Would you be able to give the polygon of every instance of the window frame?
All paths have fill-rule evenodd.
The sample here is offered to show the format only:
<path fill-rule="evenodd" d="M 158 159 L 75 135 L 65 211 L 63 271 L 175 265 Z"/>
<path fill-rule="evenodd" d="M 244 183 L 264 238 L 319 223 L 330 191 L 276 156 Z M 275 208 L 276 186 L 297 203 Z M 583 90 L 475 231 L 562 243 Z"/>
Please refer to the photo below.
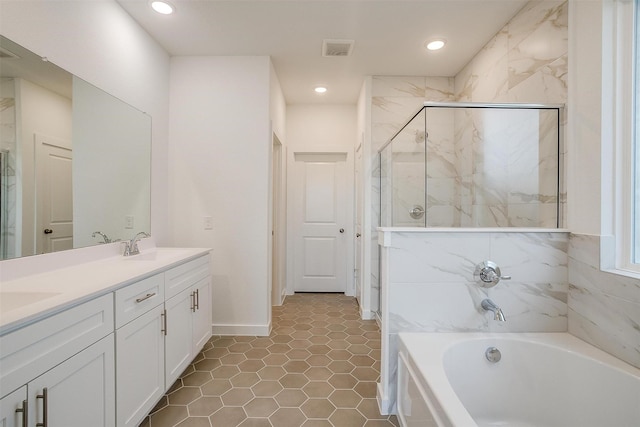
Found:
<path fill-rule="evenodd" d="M 633 182 L 639 179 L 640 165 L 636 164 L 640 141 L 640 121 L 637 116 L 640 109 L 640 69 L 638 65 L 640 61 L 638 18 L 640 14 L 640 0 L 618 0 L 616 5 L 615 46 L 615 105 L 615 158 L 613 166 L 614 180 L 614 203 L 616 244 L 615 259 L 615 270 L 622 274 L 640 274 L 640 262 L 636 262 L 640 257 L 640 253 L 635 253 L 635 247 L 640 247 L 640 225 L 636 220 L 640 215 L 638 208 L 640 201 L 635 193 L 639 191 Z"/>

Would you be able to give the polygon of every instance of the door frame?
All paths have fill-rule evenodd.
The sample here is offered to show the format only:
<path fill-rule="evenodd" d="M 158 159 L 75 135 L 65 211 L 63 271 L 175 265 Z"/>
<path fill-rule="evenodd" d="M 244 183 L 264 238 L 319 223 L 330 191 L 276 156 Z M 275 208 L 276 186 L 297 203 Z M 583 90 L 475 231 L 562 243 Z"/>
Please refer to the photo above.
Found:
<path fill-rule="evenodd" d="M 338 145 L 294 145 L 287 148 L 287 171 L 294 171 L 295 154 L 299 153 L 308 154 L 346 154 L 346 169 L 345 178 L 346 192 L 345 196 L 346 202 L 346 222 L 344 226 L 347 237 L 346 242 L 346 273 L 345 296 L 355 296 L 354 271 L 354 253 L 355 249 L 354 240 L 355 235 L 354 214 L 355 205 L 354 192 L 354 147 Z M 287 295 L 295 294 L 294 273 L 294 256 L 293 251 L 295 240 L 298 236 L 294 224 L 292 200 L 294 200 L 293 192 L 294 188 L 290 172 L 287 177 L 287 258 L 286 264 L 287 272 L 286 289 Z"/>
<path fill-rule="evenodd" d="M 270 300 L 271 306 L 279 306 L 283 304 L 286 294 L 286 233 L 286 208 L 285 167 L 286 159 L 285 155 L 286 149 L 285 145 L 279 139 L 275 132 L 272 132 L 271 173 L 271 187 L 270 208 L 271 214 L 270 225 L 270 262 L 271 270 L 270 275 L 271 279 Z"/>

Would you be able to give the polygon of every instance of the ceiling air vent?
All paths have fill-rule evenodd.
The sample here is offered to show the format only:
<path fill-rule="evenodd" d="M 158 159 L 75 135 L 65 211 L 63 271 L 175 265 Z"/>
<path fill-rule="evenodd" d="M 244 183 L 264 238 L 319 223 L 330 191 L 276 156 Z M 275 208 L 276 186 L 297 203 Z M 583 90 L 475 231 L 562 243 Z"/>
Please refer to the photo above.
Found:
<path fill-rule="evenodd" d="M 354 44 L 354 40 L 339 40 L 325 39 L 324 41 L 323 39 L 322 54 L 325 57 L 345 57 L 351 55 L 353 48 Z"/>

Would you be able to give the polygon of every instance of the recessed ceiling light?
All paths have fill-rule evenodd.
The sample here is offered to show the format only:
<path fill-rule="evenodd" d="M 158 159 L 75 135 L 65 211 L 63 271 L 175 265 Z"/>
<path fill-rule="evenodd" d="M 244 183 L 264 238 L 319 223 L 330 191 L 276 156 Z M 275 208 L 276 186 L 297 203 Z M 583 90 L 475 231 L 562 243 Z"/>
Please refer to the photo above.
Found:
<path fill-rule="evenodd" d="M 436 40 L 432 40 L 425 43 L 426 48 L 433 51 L 436 50 L 443 48 L 446 42 L 442 39 L 434 39 Z"/>
<path fill-rule="evenodd" d="M 323 86 L 319 86 L 314 89 L 314 91 L 317 93 L 322 94 L 326 92 L 327 92 L 327 88 Z"/>
<path fill-rule="evenodd" d="M 173 5 L 166 1 L 154 0 L 152 1 L 151 2 L 151 6 L 157 13 L 168 15 L 173 13 L 175 9 Z"/>

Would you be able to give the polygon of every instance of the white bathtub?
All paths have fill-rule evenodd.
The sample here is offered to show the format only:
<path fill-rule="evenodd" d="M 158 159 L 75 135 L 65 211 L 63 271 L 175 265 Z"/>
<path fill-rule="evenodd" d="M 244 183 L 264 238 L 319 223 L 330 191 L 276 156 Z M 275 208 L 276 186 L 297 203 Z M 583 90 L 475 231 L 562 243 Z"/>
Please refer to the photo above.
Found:
<path fill-rule="evenodd" d="M 401 425 L 407 427 L 482 426 L 537 427 L 547 426 L 566 427 L 640 427 L 640 370 L 629 365 L 568 334 L 563 333 L 501 334 L 459 333 L 399 333 L 399 343 L 397 412 Z M 501 361 L 490 363 L 484 355 L 488 347 L 496 347 L 501 353 Z"/>

